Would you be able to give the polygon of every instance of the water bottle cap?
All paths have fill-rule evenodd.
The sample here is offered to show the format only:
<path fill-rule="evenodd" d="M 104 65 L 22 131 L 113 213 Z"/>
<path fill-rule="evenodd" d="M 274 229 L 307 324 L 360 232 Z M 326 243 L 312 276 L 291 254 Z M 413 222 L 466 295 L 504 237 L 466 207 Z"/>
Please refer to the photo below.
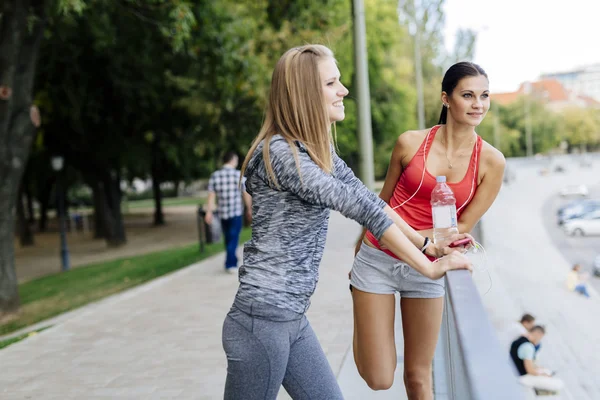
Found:
<path fill-rule="evenodd" d="M 437 176 L 436 178 L 436 182 L 440 183 L 441 182 L 446 182 L 446 176 Z"/>

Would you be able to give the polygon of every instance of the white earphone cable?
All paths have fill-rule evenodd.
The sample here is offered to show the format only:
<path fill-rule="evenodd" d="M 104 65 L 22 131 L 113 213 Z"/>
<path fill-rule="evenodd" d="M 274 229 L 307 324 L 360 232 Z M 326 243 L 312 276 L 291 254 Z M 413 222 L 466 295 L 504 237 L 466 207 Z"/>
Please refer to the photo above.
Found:
<path fill-rule="evenodd" d="M 487 273 L 489 281 L 489 287 L 483 295 L 489 293 L 492 287 L 492 280 L 491 275 L 487 266 L 488 261 L 487 254 L 482 244 L 475 241 L 474 245 L 472 247 L 473 250 L 467 250 L 466 252 L 471 251 L 473 254 L 479 251 L 483 251 L 482 264 L 475 269 L 478 271 L 484 271 Z M 425 139 L 425 143 L 423 149 L 423 164 L 421 180 L 415 192 L 406 200 L 400 204 L 392 208 L 394 210 L 405 205 L 409 201 L 418 193 L 424 182 L 424 178 L 427 167 L 426 168 L 427 154 L 427 147 L 430 135 L 434 127 L 432 127 L 429 131 Z M 473 197 L 475 189 L 475 184 L 477 179 L 478 165 L 479 138 L 477 138 L 475 142 L 475 166 L 469 195 L 466 201 L 457 209 L 457 213 L 467 205 Z"/>

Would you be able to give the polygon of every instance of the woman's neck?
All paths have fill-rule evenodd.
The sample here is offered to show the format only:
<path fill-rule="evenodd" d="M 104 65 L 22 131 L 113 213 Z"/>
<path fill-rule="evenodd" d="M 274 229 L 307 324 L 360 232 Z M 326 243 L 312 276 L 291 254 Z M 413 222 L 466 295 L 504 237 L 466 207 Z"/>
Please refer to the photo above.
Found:
<path fill-rule="evenodd" d="M 475 131 L 474 127 L 464 124 L 460 124 L 453 121 L 448 121 L 444 126 L 443 139 L 449 151 L 461 147 L 472 140 L 475 135 Z"/>

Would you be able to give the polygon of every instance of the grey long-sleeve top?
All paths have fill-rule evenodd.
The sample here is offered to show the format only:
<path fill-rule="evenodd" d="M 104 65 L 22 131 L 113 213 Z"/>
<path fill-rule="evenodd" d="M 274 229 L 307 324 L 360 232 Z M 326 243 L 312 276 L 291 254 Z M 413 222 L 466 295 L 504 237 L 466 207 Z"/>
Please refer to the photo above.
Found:
<path fill-rule="evenodd" d="M 257 147 L 246 169 L 246 189 L 252 197 L 252 239 L 244 245 L 243 262 L 239 272 L 240 285 L 236 300 L 246 302 L 258 301 L 303 314 L 308 308 L 319 277 L 319 266 L 323 253 L 327 232 L 330 209 L 335 210 L 366 227 L 379 239 L 392 222 L 383 209 L 386 203 L 364 186 L 347 165 L 333 151 L 334 169 L 332 174 L 326 173 L 312 160 L 302 143 L 296 142 L 299 161 L 300 175 L 291 149 L 283 137 L 276 135 L 270 140 L 270 158 L 279 188 L 270 183 L 262 155 L 264 142 Z"/>

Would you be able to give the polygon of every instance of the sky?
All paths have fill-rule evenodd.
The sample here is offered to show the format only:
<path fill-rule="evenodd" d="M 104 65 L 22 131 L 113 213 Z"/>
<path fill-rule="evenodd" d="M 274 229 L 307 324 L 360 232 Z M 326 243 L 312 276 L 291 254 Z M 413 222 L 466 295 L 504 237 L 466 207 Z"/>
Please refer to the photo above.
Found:
<path fill-rule="evenodd" d="M 446 20 L 444 28 L 447 48 L 452 49 L 457 30 L 461 28 L 470 28 L 478 32 L 478 37 L 474 61 L 486 71 L 490 80 L 490 92 L 500 92 L 515 91 L 521 82 L 537 79 L 543 73 L 566 71 L 591 64 L 600 63 L 600 0 L 446 0 Z"/>

